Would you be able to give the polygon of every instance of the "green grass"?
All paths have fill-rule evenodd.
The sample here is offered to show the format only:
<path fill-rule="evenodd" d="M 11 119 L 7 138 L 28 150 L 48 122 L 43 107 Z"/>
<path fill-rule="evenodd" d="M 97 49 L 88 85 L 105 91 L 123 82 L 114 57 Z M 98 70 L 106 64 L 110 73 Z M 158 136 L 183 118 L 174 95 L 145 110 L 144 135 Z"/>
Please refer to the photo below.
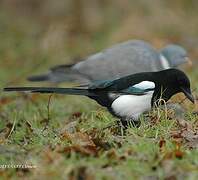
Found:
<path fill-rule="evenodd" d="M 95 102 L 83 97 L 52 95 L 49 108 L 48 109 L 49 95 L 32 95 L 0 92 L 0 165 L 12 165 L 24 164 L 37 166 L 32 169 L 0 169 L 0 174 L 2 178 L 7 179 L 11 178 L 16 179 L 24 178 L 33 179 L 100 179 L 198 179 L 198 152 L 197 147 L 198 125 L 197 116 L 192 114 L 193 106 L 189 103 L 184 104 L 187 110 L 186 115 L 183 119 L 177 119 L 169 113 L 159 109 L 151 112 L 149 118 L 145 117 L 141 119 L 142 123 L 139 128 L 132 127 L 125 130 L 118 127 L 116 123 L 117 119 L 113 117 L 104 109 L 98 106 Z M 49 66 L 58 62 L 56 53 L 49 51 L 47 53 L 40 48 L 42 33 L 40 25 L 25 19 L 11 23 L 8 23 L 13 17 L 1 12 L 0 17 L 2 29 L 0 47 L 0 86 L 28 84 L 25 79 L 28 75 L 45 69 Z M 94 49 L 99 49 L 103 47 L 106 42 L 102 32 L 96 33 L 93 42 Z M 188 72 L 193 84 L 193 88 L 198 87 L 197 72 L 197 66 Z M 77 52 L 84 53 L 82 47 L 82 42 L 78 47 L 71 52 L 60 50 L 63 56 L 71 57 Z M 81 38 L 80 36 L 77 42 L 80 42 Z M 196 96 L 197 91 L 193 92 Z"/>
<path fill-rule="evenodd" d="M 92 112 L 89 111 L 90 108 L 94 109 L 93 104 L 87 102 L 84 98 L 79 105 L 77 100 L 72 102 L 76 98 L 64 97 L 66 98 L 54 97 L 50 106 L 50 118 L 48 123 L 47 118 L 47 107 L 48 99 L 39 95 L 33 103 L 25 98 L 19 97 L 14 101 L 5 105 L 2 109 L 6 118 L 1 120 L 1 129 L 11 124 L 1 132 L 1 136 L 2 152 L 0 158 L 1 164 L 22 164 L 26 163 L 35 165 L 37 168 L 26 171 L 19 169 L 18 171 L 14 169 L 7 171 L 2 171 L 3 177 L 46 177 L 53 178 L 75 177 L 82 176 L 89 177 L 113 179 L 120 179 L 141 178 L 158 177 L 162 179 L 170 177 L 187 177 L 196 179 L 197 175 L 198 157 L 198 151 L 189 147 L 184 135 L 183 139 L 173 138 L 172 132 L 177 131 L 178 135 L 183 128 L 173 119 L 169 120 L 164 118 L 163 112 L 161 112 L 162 117 L 153 124 L 143 121 L 140 128 L 130 128 L 122 133 L 117 127 L 115 122 L 115 118 L 112 117 L 103 109 Z M 71 115 L 66 108 L 68 102 L 70 102 L 70 108 L 73 107 L 73 112 L 83 112 L 83 114 L 78 118 Z M 185 118 L 187 123 L 197 126 L 196 117 L 190 117 Z M 87 107 L 83 107 L 84 102 Z M 196 132 L 196 127 L 192 128 Z"/>

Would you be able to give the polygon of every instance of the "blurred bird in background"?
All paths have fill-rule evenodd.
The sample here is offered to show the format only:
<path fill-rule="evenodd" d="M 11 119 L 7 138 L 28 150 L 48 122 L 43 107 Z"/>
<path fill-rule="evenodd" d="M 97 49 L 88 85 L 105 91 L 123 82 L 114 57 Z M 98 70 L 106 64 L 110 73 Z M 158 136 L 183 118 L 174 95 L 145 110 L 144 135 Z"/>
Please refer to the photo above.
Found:
<path fill-rule="evenodd" d="M 101 80 L 105 80 L 119 78 L 127 75 L 132 74 L 143 72 L 148 72 L 159 71 L 164 69 L 175 68 L 185 63 L 191 63 L 191 61 L 189 60 L 187 51 L 182 47 L 178 45 L 174 44 L 169 44 L 160 50 L 158 51 L 149 43 L 142 40 L 130 40 L 125 42 L 117 44 L 93 55 L 88 56 L 85 60 L 75 64 L 69 65 L 59 65 L 52 67 L 48 73 L 39 75 L 31 76 L 27 79 L 30 81 L 47 81 L 55 83 L 68 82 L 89 83 L 93 81 Z"/>

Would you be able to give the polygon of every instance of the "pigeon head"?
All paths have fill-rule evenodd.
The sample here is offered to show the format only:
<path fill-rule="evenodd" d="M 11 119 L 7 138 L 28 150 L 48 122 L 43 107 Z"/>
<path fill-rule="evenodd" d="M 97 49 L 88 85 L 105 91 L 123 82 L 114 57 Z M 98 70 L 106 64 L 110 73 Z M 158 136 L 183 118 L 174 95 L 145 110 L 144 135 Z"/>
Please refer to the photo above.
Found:
<path fill-rule="evenodd" d="M 158 83 L 158 89 L 156 92 L 156 96 L 155 98 L 159 99 L 160 97 L 163 99 L 168 100 L 174 95 L 181 92 L 193 103 L 194 103 L 194 98 L 191 91 L 190 85 L 190 81 L 188 77 L 187 77 L 185 73 L 177 69 L 170 69 L 166 70 L 157 72 L 158 74 L 157 85 Z"/>
<path fill-rule="evenodd" d="M 171 67 L 176 67 L 180 65 L 185 63 L 189 63 L 190 65 L 190 60 L 189 60 L 187 51 L 182 47 L 178 45 L 172 44 L 165 46 L 161 51 L 160 53 L 166 58 Z"/>

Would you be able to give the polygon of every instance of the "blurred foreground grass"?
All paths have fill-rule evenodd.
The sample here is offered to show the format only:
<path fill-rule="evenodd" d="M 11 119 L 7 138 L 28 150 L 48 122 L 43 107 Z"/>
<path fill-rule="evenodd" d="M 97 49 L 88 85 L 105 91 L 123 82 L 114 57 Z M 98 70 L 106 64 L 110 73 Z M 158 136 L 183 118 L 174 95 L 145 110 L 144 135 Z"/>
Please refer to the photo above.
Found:
<path fill-rule="evenodd" d="M 173 116 L 174 112 L 154 111 L 150 114 L 149 121 L 145 121 L 143 116 L 141 128 L 130 128 L 124 132 L 117 127 L 115 118 L 94 102 L 84 97 L 64 96 L 52 96 L 49 107 L 49 95 L 32 95 L 0 92 L 0 165 L 21 164 L 33 165 L 37 168 L 29 169 L 0 169 L 0 174 L 2 178 L 25 179 L 102 179 L 198 179 L 198 123 L 197 116 L 191 112 L 197 109 L 187 102 L 184 105 L 187 110 L 185 119 L 177 119 Z M 185 12 L 178 10 L 174 13 L 169 8 L 174 24 L 173 29 L 170 28 L 172 24 L 165 21 L 162 27 L 170 27 L 163 29 L 154 25 L 166 16 L 162 14 L 160 18 L 156 17 L 157 11 L 151 11 L 151 6 L 143 6 L 147 8 L 141 13 L 129 16 L 139 23 L 140 17 L 145 17 L 149 14 L 156 19 L 148 26 L 147 19 L 136 26 L 141 27 L 140 31 L 130 27 L 128 22 L 130 18 L 121 23 L 122 15 L 116 19 L 112 17 L 115 12 L 107 11 L 112 13 L 109 21 L 113 23 L 103 27 L 99 30 L 86 34 L 76 34 L 71 38 L 65 29 L 64 23 L 59 23 L 53 21 L 52 25 L 43 24 L 34 17 L 22 16 L 9 12 L 5 9 L 1 9 L 0 14 L 0 87 L 11 85 L 29 85 L 24 79 L 29 75 L 46 70 L 48 66 L 59 63 L 72 63 L 71 59 L 85 56 L 91 53 L 106 47 L 114 42 L 129 38 L 140 38 L 149 40 L 158 46 L 172 40 L 187 44 L 191 57 L 195 59 L 193 68 L 186 70 L 191 79 L 193 88 L 198 88 L 197 53 L 196 39 L 197 31 L 195 11 L 190 12 L 190 5 Z M 180 16 L 176 19 L 176 13 L 182 13 L 185 20 L 191 17 L 189 21 L 189 27 L 181 24 Z M 117 28 L 115 31 L 112 27 Z"/>

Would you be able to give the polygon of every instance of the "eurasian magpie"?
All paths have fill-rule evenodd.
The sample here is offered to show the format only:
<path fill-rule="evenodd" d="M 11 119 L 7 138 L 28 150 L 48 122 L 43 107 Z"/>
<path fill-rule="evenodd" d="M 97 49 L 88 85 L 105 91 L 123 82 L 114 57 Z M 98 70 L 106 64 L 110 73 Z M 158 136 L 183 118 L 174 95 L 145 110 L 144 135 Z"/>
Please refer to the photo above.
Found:
<path fill-rule="evenodd" d="M 158 105 L 157 101 L 162 98 L 166 102 L 174 95 L 182 91 L 190 101 L 194 103 L 194 99 L 192 93 L 191 94 L 190 82 L 188 78 L 185 73 L 179 70 L 175 69 L 169 69 L 157 72 L 147 72 L 139 73 L 123 77 L 118 79 L 112 80 L 98 81 L 94 83 L 88 85 L 84 85 L 73 88 L 63 88 L 41 87 L 8 87 L 4 88 L 4 91 L 28 91 L 32 93 L 51 93 L 64 94 L 79 95 L 83 95 L 95 100 L 101 105 L 105 107 L 115 116 L 121 119 L 124 125 L 128 121 L 138 121 L 139 116 L 144 112 L 149 110 L 156 105 Z"/>
<path fill-rule="evenodd" d="M 133 74 L 143 72 L 148 72 L 164 70 L 165 69 L 177 67 L 182 64 L 188 62 L 188 55 L 186 50 L 182 47 L 178 45 L 170 44 L 166 46 L 158 52 L 151 44 L 141 40 L 131 40 L 126 42 L 120 43 L 113 46 L 100 52 L 85 58 L 85 60 L 73 65 L 59 65 L 54 67 L 50 69 L 50 72 L 46 74 L 33 76 L 28 78 L 28 80 L 33 81 L 47 81 L 57 83 L 67 81 L 74 81 L 82 83 L 89 83 L 93 81 L 100 80 L 107 80 L 115 78 L 119 78 L 124 76 L 129 75 L 133 72 Z"/>

